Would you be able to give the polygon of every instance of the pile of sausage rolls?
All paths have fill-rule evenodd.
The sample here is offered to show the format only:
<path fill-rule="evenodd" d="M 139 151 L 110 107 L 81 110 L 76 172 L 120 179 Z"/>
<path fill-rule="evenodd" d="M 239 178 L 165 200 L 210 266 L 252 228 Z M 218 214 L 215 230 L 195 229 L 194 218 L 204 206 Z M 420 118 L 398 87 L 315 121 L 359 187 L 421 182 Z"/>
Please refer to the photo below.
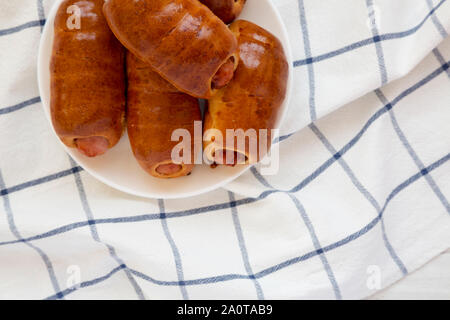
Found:
<path fill-rule="evenodd" d="M 191 139 L 191 150 L 190 161 L 176 162 L 172 160 L 172 152 L 178 141 L 171 141 L 174 130 L 183 129 L 194 136 L 194 124 L 201 122 L 203 132 L 214 130 L 226 136 L 227 129 L 259 130 L 266 129 L 268 134 L 264 147 L 267 153 L 271 145 L 271 132 L 280 114 L 280 108 L 285 98 L 288 75 L 288 63 L 280 41 L 269 32 L 251 22 L 237 19 L 247 0 L 63 0 L 55 18 L 53 50 L 51 60 L 51 115 L 55 131 L 63 143 L 89 157 L 100 156 L 116 145 L 126 129 L 135 158 L 145 171 L 156 178 L 174 178 L 189 175 L 195 167 L 194 161 L 203 150 L 194 146 L 195 139 Z M 218 161 L 217 156 L 234 159 L 230 165 L 255 163 L 261 159 L 261 152 L 256 157 L 250 153 L 248 145 L 222 146 L 213 138 L 203 142 L 204 157 L 215 165 L 225 163 Z M 200 109 L 200 99 L 206 99 L 207 105 L 203 120 Z"/>

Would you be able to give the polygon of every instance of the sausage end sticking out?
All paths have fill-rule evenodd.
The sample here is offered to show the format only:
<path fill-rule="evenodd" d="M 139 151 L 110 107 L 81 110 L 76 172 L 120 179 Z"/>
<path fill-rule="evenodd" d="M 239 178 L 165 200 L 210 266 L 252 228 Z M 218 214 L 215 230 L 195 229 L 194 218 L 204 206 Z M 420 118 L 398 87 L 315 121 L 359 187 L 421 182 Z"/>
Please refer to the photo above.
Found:
<path fill-rule="evenodd" d="M 235 68 L 234 58 L 232 57 L 224 64 L 220 67 L 218 71 L 214 76 L 212 80 L 212 89 L 219 89 L 225 86 L 230 82 L 233 77 Z"/>
<path fill-rule="evenodd" d="M 233 167 L 237 165 L 248 164 L 249 162 L 249 158 L 247 155 L 235 150 L 221 149 L 212 151 L 210 155 L 208 155 L 209 160 L 214 161 L 213 169 L 218 165 L 224 165 L 228 166 Z"/>
<path fill-rule="evenodd" d="M 79 138 L 74 141 L 76 147 L 80 152 L 86 156 L 91 157 L 95 157 L 103 154 L 107 151 L 109 147 L 109 143 L 107 139 L 103 137 L 97 136 L 98 137 Z"/>
<path fill-rule="evenodd" d="M 220 67 L 216 73 L 213 77 L 211 81 L 211 88 L 212 90 L 219 89 L 224 87 L 233 79 L 235 70 L 237 69 L 239 63 L 239 59 L 238 54 L 233 54 L 233 55 L 229 57 L 227 61 L 223 64 Z"/>
<path fill-rule="evenodd" d="M 145 161 L 139 161 L 139 163 L 144 170 L 154 177 L 164 179 L 170 179 L 177 178 L 190 175 L 194 168 L 194 164 L 176 164 L 168 160 L 169 161 L 153 164 L 153 165 Z"/>
<path fill-rule="evenodd" d="M 169 164 L 162 164 L 157 167 L 156 170 L 157 173 L 163 175 L 169 176 L 173 175 L 182 170 L 182 165 L 171 163 L 167 163 Z"/>

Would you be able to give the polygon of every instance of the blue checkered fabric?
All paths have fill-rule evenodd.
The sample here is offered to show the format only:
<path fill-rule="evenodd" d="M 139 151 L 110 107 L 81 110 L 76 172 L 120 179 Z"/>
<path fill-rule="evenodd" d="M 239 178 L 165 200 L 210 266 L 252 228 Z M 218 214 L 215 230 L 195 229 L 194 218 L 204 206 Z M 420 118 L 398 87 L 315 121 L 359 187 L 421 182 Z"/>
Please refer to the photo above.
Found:
<path fill-rule="evenodd" d="M 450 40 L 446 39 L 450 30 L 450 0 L 273 0 L 286 24 L 293 48 L 294 92 L 279 142 L 281 160 L 279 174 L 264 177 L 257 166 L 224 188 L 201 196 L 180 200 L 148 200 L 121 193 L 98 182 L 68 157 L 51 131 L 40 102 L 36 79 L 36 59 L 41 30 L 54 0 L 17 0 L 0 2 L 0 232 L 0 298 L 65 299 L 119 298 L 132 299 L 255 299 L 288 298 L 357 299 L 367 297 L 405 276 L 450 246 Z"/>

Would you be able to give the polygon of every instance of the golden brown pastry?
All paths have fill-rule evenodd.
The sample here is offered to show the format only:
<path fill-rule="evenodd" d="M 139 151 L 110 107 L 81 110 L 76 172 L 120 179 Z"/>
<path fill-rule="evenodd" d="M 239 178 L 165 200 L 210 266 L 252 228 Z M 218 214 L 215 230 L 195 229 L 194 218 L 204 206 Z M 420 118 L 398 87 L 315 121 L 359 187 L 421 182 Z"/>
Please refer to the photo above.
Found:
<path fill-rule="evenodd" d="M 238 63 L 236 52 L 237 48 L 237 41 L 224 23 L 209 10 L 196 0 L 106 0 L 104 7 L 104 13 L 111 29 L 122 44 L 137 57 L 147 63 L 164 78 L 181 91 L 189 94 L 198 98 L 210 98 L 216 90 L 229 82 Z"/>
<path fill-rule="evenodd" d="M 194 142 L 194 121 L 201 121 L 201 117 L 198 100 L 186 94 L 180 92 L 151 69 L 149 65 L 141 61 L 128 51 L 127 57 L 128 91 L 128 133 L 133 152 L 140 165 L 151 175 L 160 178 L 174 178 L 187 175 L 191 172 L 194 166 L 195 153 Z M 191 136 L 191 162 L 178 164 L 173 163 L 171 158 L 172 150 L 179 142 L 171 141 L 172 132 L 177 129 L 187 129 Z"/>
<path fill-rule="evenodd" d="M 225 23 L 228 24 L 235 20 L 241 12 L 247 0 L 199 0 L 204 4 L 216 15 Z"/>
<path fill-rule="evenodd" d="M 265 154 L 264 149 L 259 147 L 260 142 L 269 151 L 272 139 L 271 132 L 280 114 L 280 107 L 285 99 L 288 75 L 288 63 L 281 43 L 275 36 L 262 28 L 248 21 L 238 20 L 231 24 L 230 28 L 238 40 L 239 48 L 240 62 L 233 79 L 227 86 L 219 90 L 214 97 L 210 99 L 204 122 L 204 132 L 212 128 L 222 133 L 223 142 L 221 147 L 219 140 L 204 142 L 204 151 L 208 159 L 222 165 L 228 152 L 230 154 L 229 159 L 234 161 L 226 163 L 232 165 L 243 163 L 257 163 Z M 256 136 L 249 138 L 243 146 L 238 146 L 236 138 L 234 148 L 227 148 L 226 141 L 226 129 L 256 130 Z M 268 138 L 263 141 L 259 141 L 259 134 L 261 129 L 267 129 Z M 258 147 L 256 152 L 251 152 L 249 140 L 253 140 L 254 145 Z M 224 159 L 215 159 L 220 157 L 222 153 Z"/>
<path fill-rule="evenodd" d="M 54 127 L 56 132 L 65 145 L 74 148 L 78 148 L 80 152 L 90 157 L 101 155 L 118 142 L 124 130 L 125 102 L 125 88 L 124 49 L 109 29 L 102 12 L 103 0 L 66 0 L 61 3 L 56 16 L 54 26 L 54 39 L 50 70 L 51 78 L 51 114 Z"/>

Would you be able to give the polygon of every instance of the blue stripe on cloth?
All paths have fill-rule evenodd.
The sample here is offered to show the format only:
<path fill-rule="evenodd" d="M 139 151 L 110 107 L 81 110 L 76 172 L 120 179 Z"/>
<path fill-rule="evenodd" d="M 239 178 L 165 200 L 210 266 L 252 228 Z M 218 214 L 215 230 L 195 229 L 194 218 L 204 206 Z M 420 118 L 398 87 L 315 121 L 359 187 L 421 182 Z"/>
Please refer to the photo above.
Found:
<path fill-rule="evenodd" d="M 307 59 L 311 58 L 311 51 L 307 29 L 305 13 L 303 1 L 299 0 L 299 9 L 301 20 L 302 29 L 304 41 L 305 53 Z M 380 70 L 381 76 L 381 83 L 384 84 L 388 82 L 387 73 L 385 65 L 384 56 L 380 41 L 374 41 L 376 47 Z M 403 274 L 408 273 L 404 265 L 396 254 L 389 242 L 384 227 L 384 221 L 382 221 L 383 238 L 387 249 L 394 261 L 396 262 Z M 315 110 L 315 80 L 313 66 L 312 64 L 308 64 L 308 68 L 310 97 L 310 110 Z M 375 13 L 370 11 L 373 10 L 373 4 L 372 0 L 366 0 L 366 4 L 369 11 L 372 26 L 372 31 L 374 39 L 380 37 L 376 26 Z M 318 128 L 313 125 L 312 128 L 313 132 L 320 138 L 322 142 L 327 142 L 326 137 L 320 132 L 318 132 Z M 341 152 L 337 159 L 345 169 L 346 163 L 341 159 Z M 336 297 L 340 298 L 340 292 L 335 288 Z M 339 154 L 332 147 L 331 151 L 332 155 Z M 313 123 L 315 121 L 315 117 L 313 117 L 313 113 L 311 113 L 311 119 Z M 375 208 L 377 212 L 381 211 L 378 204 Z M 351 172 L 347 165 L 346 173 L 348 174 Z M 354 183 L 356 177 L 353 174 L 349 176 L 353 178 Z M 357 187 L 361 187 L 360 183 L 354 185 Z M 332 145 L 325 143 L 324 145 L 328 147 Z M 296 203 L 298 209 L 300 204 Z M 324 263 L 325 269 L 328 266 Z M 365 189 L 358 188 L 360 191 Z M 313 234 L 310 235 L 314 238 Z M 327 269 L 328 274 L 330 274 Z"/>
<path fill-rule="evenodd" d="M 125 265 L 120 265 L 105 275 L 91 280 L 80 283 L 79 287 L 82 288 L 88 287 L 102 282 L 110 278 L 115 274 L 121 270 L 125 268 Z M 44 299 L 45 300 L 52 300 L 59 299 L 68 295 L 72 293 L 78 289 L 76 287 L 72 287 L 64 290 L 60 292 L 56 295 L 53 295 Z"/>
<path fill-rule="evenodd" d="M 378 61 L 381 79 L 381 86 L 385 85 L 388 81 L 388 76 L 382 46 L 380 41 L 376 41 L 375 44 Z M 372 0 L 366 0 L 366 5 L 369 13 L 369 17 L 371 25 L 371 30 L 374 38 L 379 38 L 379 33 L 377 25 L 375 8 Z"/>
<path fill-rule="evenodd" d="M 449 68 L 449 61 L 447 63 L 430 74 L 400 94 L 393 100 L 391 104 L 386 105 L 371 116 L 361 130 L 339 151 L 327 160 L 312 173 L 290 190 L 286 190 L 286 192 L 296 192 L 302 189 L 333 164 L 338 159 L 351 149 L 374 122 L 404 98 L 417 90 L 437 77 Z M 57 228 L 42 234 L 27 238 L 26 241 L 31 241 L 53 236 L 75 229 L 83 227 L 91 223 L 101 224 L 104 223 L 130 223 L 158 219 L 162 218 L 160 214 L 145 214 L 136 216 L 102 219 L 98 219 L 91 221 L 78 222 Z M 231 204 L 229 202 L 186 210 L 171 212 L 164 215 L 165 218 L 175 218 L 182 217 L 230 208 Z M 0 190 L 0 196 L 13 192 L 18 191 L 30 186 L 45 182 L 50 178 L 55 179 L 55 176 L 61 175 L 63 176 L 74 173 L 75 171 L 82 170 L 79 166 L 66 171 L 29 182 L 7 189 Z M 252 203 L 266 198 L 270 195 L 282 191 L 270 190 L 262 192 L 257 198 L 245 198 L 236 201 L 236 206 Z M 21 241 L 7 241 L 0 242 L 0 246 L 19 242 Z"/>
<path fill-rule="evenodd" d="M 448 35 L 447 31 L 445 29 L 439 20 L 435 12 L 434 11 L 431 17 L 431 18 L 441 36 L 445 39 Z M 433 5 L 432 0 L 426 0 L 429 9 L 433 9 Z"/>
<path fill-rule="evenodd" d="M 45 24 L 45 20 L 36 20 L 34 21 L 30 21 L 21 25 L 14 27 L 0 30 L 0 36 L 3 36 L 11 34 L 30 28 L 39 26 L 43 26 Z"/>
<path fill-rule="evenodd" d="M 41 98 L 39 97 L 34 97 L 34 98 L 24 101 L 18 104 L 0 109 L 0 115 L 10 113 L 19 110 L 37 103 L 41 102 Z"/>
<path fill-rule="evenodd" d="M 104 244 L 107 248 L 111 257 L 115 260 L 118 265 L 125 265 L 124 271 L 129 281 L 136 293 L 139 299 L 144 300 L 146 299 L 142 290 L 136 281 L 133 277 L 130 271 L 127 267 L 123 260 L 119 258 L 114 247 L 100 240 L 98 233 L 97 228 L 95 224 L 89 224 L 89 226 L 93 239 L 97 242 Z M 89 221 L 93 221 L 94 217 L 88 201 L 85 189 L 82 181 L 81 174 L 78 172 L 74 174 L 75 183 L 76 183 L 80 199 L 84 211 L 88 220 Z M 69 160 L 72 166 L 76 166 L 75 161 L 69 157 Z"/>
<path fill-rule="evenodd" d="M 436 47 L 432 52 L 441 65 L 444 65 L 446 63 L 444 58 L 441 53 Z M 450 80 L 450 69 L 449 67 L 446 71 L 449 78 Z"/>
<path fill-rule="evenodd" d="M 40 178 L 23 183 L 9 188 L 0 188 L 0 196 L 3 196 L 16 192 L 32 187 L 45 183 L 59 179 L 76 173 L 83 170 L 81 167 L 77 166 L 76 167 L 53 174 Z"/>
<path fill-rule="evenodd" d="M 339 286 L 335 278 L 334 274 L 330 265 L 326 257 L 320 248 L 322 248 L 319 241 L 314 228 L 303 206 L 299 200 L 294 194 L 286 193 L 290 198 L 293 202 L 301 216 L 303 221 L 307 228 L 311 238 L 313 244 L 316 250 L 319 254 L 319 257 L 323 265 L 333 289 L 333 291 L 337 300 L 341 300 L 342 297 Z M 257 180 L 263 185 L 271 189 L 274 189 L 262 175 L 257 171 L 255 167 L 251 167 L 251 171 Z"/>
<path fill-rule="evenodd" d="M 389 113 L 393 127 L 395 131 L 401 142 L 417 166 L 420 170 L 424 170 L 426 167 L 412 147 L 399 125 L 393 110 L 390 110 Z M 431 175 L 426 175 L 425 179 L 448 213 L 450 215 L 450 205 L 447 199 L 440 189 Z M 387 99 L 380 89 L 374 91 L 379 99 L 383 104 L 388 103 Z"/>
<path fill-rule="evenodd" d="M 432 20 L 436 28 L 440 34 L 443 39 L 445 39 L 448 37 L 448 33 L 441 23 L 435 12 L 434 12 L 432 16 Z M 445 60 L 444 58 L 438 49 L 439 48 L 436 48 L 432 51 L 435 56 L 441 65 L 445 64 Z M 430 9 L 433 5 L 431 0 L 426 0 L 428 5 Z M 447 69 L 447 74 L 450 80 L 450 69 Z"/>
<path fill-rule="evenodd" d="M 242 279 L 246 280 L 253 279 L 255 275 L 226 274 L 228 275 L 223 275 L 211 277 L 197 279 L 191 280 L 183 280 L 183 284 L 187 286 L 188 284 L 189 286 L 202 285 L 216 283 Z M 155 279 L 141 272 L 131 269 L 131 272 L 138 277 L 154 284 L 165 286 L 179 286 L 181 281 L 163 281 Z"/>
<path fill-rule="evenodd" d="M 371 230 L 379 223 L 388 205 L 396 195 L 423 176 L 434 170 L 450 160 L 450 153 L 433 163 L 423 170 L 412 176 L 396 187 L 388 196 L 382 209 L 377 217 L 364 227 L 358 231 L 340 240 L 321 249 L 321 251 L 326 252 L 333 250 L 357 239 Z M 285 268 L 291 265 L 308 259 L 318 254 L 317 250 L 286 261 L 273 267 L 264 270 L 254 275 L 258 278 L 274 272 L 282 268 Z"/>
<path fill-rule="evenodd" d="M 150 277 L 136 270 L 130 269 L 133 274 L 145 280 L 158 285 L 169 286 L 177 286 L 198 285 L 221 282 L 239 279 L 259 279 L 295 264 L 309 259 L 325 252 L 331 251 L 355 240 L 359 238 L 374 228 L 380 222 L 388 204 L 402 191 L 413 183 L 450 160 L 450 153 L 429 166 L 407 179 L 395 188 L 388 196 L 382 209 L 377 217 L 360 230 L 338 241 L 320 249 L 312 251 L 300 256 L 290 259 L 271 267 L 265 269 L 251 276 L 247 275 L 231 274 L 193 280 L 173 281 L 161 281 Z M 114 269 L 105 276 L 89 281 L 81 283 L 81 287 L 87 287 L 101 282 L 108 279 L 115 273 L 126 266 L 121 266 Z M 69 293 L 59 293 L 59 295 L 66 295 Z"/>
<path fill-rule="evenodd" d="M 373 196 L 362 184 L 351 169 L 343 158 L 344 157 L 339 157 L 338 162 L 341 166 L 353 184 L 358 190 L 368 201 L 375 209 L 377 214 L 381 213 L 381 207 L 378 202 Z M 393 260 L 397 265 L 404 276 L 408 273 L 407 269 L 404 264 L 396 253 L 389 240 L 388 239 L 385 228 L 384 219 L 382 219 L 381 222 L 382 235 L 385 246 Z M 332 155 L 337 153 L 337 151 L 315 124 L 310 124 L 310 128 Z"/>
<path fill-rule="evenodd" d="M 436 15 L 437 14 L 433 14 L 432 18 L 433 22 L 434 23 L 436 28 L 444 40 L 448 37 L 448 33 L 443 26 Z M 445 60 L 444 58 L 438 49 L 439 48 L 434 48 L 432 52 L 441 65 L 445 64 Z M 432 6 L 432 4 L 431 0 L 427 0 L 428 7 Z M 447 74 L 450 80 L 450 69 L 447 69 Z"/>
<path fill-rule="evenodd" d="M 296 132 L 285 135 L 277 137 L 276 138 L 273 143 L 275 144 L 278 143 L 282 142 L 287 139 L 291 137 L 291 136 L 295 134 L 295 133 Z"/>
<path fill-rule="evenodd" d="M 270 189 L 274 189 L 272 185 L 268 183 L 268 181 L 260 174 L 256 168 L 256 167 L 252 166 L 250 170 L 255 178 L 257 179 L 259 183 L 266 187 Z"/>
<path fill-rule="evenodd" d="M 328 277 L 330 282 L 331 282 L 334 293 L 337 300 L 341 300 L 342 297 L 339 286 L 335 278 L 334 274 L 330 265 L 324 253 L 311 221 L 308 216 L 303 206 L 296 196 L 292 194 L 288 194 L 294 203 L 302 217 L 303 220 L 308 230 L 314 246 L 316 250 L 319 254 L 320 259 L 323 265 Z"/>
<path fill-rule="evenodd" d="M 310 42 L 307 23 L 305 10 L 304 5 L 304 0 L 298 0 L 299 11 L 300 17 L 300 23 L 302 31 L 304 47 L 305 54 L 307 62 L 311 57 L 312 55 Z M 315 121 L 317 117 L 316 113 L 315 96 L 315 77 L 313 64 L 309 63 L 307 67 L 308 69 L 309 86 L 310 90 L 309 95 L 309 99 L 310 115 L 311 121 Z"/>
<path fill-rule="evenodd" d="M 183 270 L 182 263 L 179 251 L 171 235 L 169 230 L 165 212 L 165 207 L 163 198 L 158 200 L 160 212 L 160 219 L 164 232 L 169 243 L 171 247 L 175 262 L 176 269 L 179 282 L 179 285 L 182 296 L 185 300 L 189 299 L 186 287 L 184 281 L 184 275 Z"/>
<path fill-rule="evenodd" d="M 43 0 L 37 0 L 37 5 L 38 17 L 40 21 L 45 21 L 45 12 L 43 4 Z M 42 31 L 44 24 L 41 24 L 41 31 Z"/>
<path fill-rule="evenodd" d="M 18 230 L 14 220 L 13 212 L 10 203 L 9 198 L 6 194 L 3 198 L 4 207 L 7 217 L 8 224 L 11 232 L 17 239 L 24 243 L 38 253 L 45 265 L 51 282 L 53 287 L 54 291 L 58 293 L 60 291 L 60 287 L 57 279 L 55 273 L 53 266 L 48 256 L 44 252 L 43 250 L 36 246 L 23 240 L 23 238 Z M 5 183 L 0 169 L 0 188 L 5 188 Z M 57 294 L 59 298 L 63 297 Z"/>
<path fill-rule="evenodd" d="M 415 33 L 421 28 L 424 24 L 441 6 L 447 0 L 441 0 L 425 17 L 419 24 L 412 28 L 408 30 L 401 32 L 392 33 L 384 34 L 379 36 L 366 39 L 354 43 L 339 49 L 318 56 L 295 61 L 294 62 L 294 67 L 297 67 L 322 61 L 362 47 L 369 45 L 375 42 L 391 40 L 406 37 Z"/>
<path fill-rule="evenodd" d="M 386 105 L 372 116 L 369 119 L 363 127 L 357 134 L 354 138 L 353 138 L 342 148 L 334 155 L 323 164 L 315 171 L 311 175 L 306 178 L 298 185 L 291 189 L 291 192 L 295 192 L 303 188 L 313 180 L 330 166 L 338 159 L 342 156 L 356 144 L 372 124 L 379 118 L 395 106 L 400 101 L 417 90 L 425 85 L 437 77 L 445 71 L 449 69 L 449 61 L 446 64 L 437 69 L 427 76 L 398 95 L 391 103 Z"/>
<path fill-rule="evenodd" d="M 258 299 L 263 301 L 264 295 L 262 289 L 257 279 L 253 278 L 253 272 L 250 263 L 246 246 L 241 226 L 236 206 L 235 205 L 235 196 L 233 192 L 228 191 L 229 199 L 230 199 L 233 222 L 239 245 L 244 265 L 246 270 L 249 277 L 253 279 L 253 283 L 254 283 Z"/>

